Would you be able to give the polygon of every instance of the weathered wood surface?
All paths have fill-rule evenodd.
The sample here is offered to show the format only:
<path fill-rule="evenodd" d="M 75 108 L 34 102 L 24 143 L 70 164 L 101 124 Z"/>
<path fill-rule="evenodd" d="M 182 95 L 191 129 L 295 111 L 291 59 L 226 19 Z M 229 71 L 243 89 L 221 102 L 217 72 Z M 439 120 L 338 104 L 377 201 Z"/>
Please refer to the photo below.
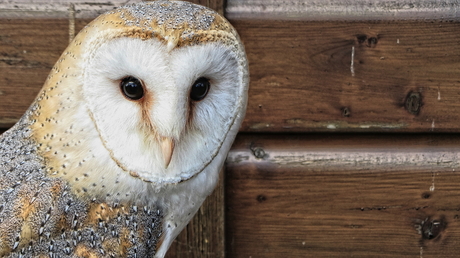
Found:
<path fill-rule="evenodd" d="M 250 132 L 287 132 L 338 131 L 372 132 L 379 131 L 404 132 L 458 132 L 460 116 L 460 43 L 460 22 L 432 21 L 319 22 L 232 20 L 246 46 L 250 62 L 251 82 L 248 112 L 241 131 Z M 66 46 L 69 36 L 68 21 L 63 19 L 0 19 L 0 99 L 0 127 L 10 127 L 31 103 L 55 61 Z M 76 19 L 76 32 L 89 20 Z"/>
<path fill-rule="evenodd" d="M 69 25 L 67 20 L 61 19 L 0 19 L 0 127 L 8 127 L 14 124 L 22 115 L 32 102 L 35 97 L 42 86 L 53 65 L 66 47 L 69 41 Z M 79 20 L 76 23 L 77 32 L 88 22 Z"/>
<path fill-rule="evenodd" d="M 319 257 L 456 257 L 460 251 L 458 240 L 460 236 L 460 170 L 460 135 L 355 135 L 351 134 L 291 135 L 287 136 L 246 134 L 239 136 L 230 153 L 226 168 L 226 212 L 227 252 L 228 257 Z"/>
<path fill-rule="evenodd" d="M 460 3 L 456 0 L 439 0 L 435 1 L 425 0 L 420 0 L 416 1 L 410 0 L 322 0 L 311 1 L 297 0 L 266 0 L 262 1 L 258 0 L 227 0 L 226 16 L 232 19 L 251 19 L 284 20 L 381 20 L 433 19 L 455 19 L 459 17 L 460 13 Z"/>
<path fill-rule="evenodd" d="M 459 131 L 460 98 L 460 45 L 459 22 L 426 21 L 334 22 L 270 21 L 231 20 L 239 32 L 246 46 L 250 67 L 251 81 L 249 105 L 242 131 L 261 132 L 271 132 L 350 131 L 361 132 L 380 131 L 403 132 L 433 132 Z"/>

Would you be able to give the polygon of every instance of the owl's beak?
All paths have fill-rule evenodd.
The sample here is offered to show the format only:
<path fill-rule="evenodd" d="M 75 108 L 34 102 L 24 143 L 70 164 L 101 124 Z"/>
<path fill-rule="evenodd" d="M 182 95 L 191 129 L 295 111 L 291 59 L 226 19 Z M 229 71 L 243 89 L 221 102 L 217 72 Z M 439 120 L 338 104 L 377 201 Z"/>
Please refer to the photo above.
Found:
<path fill-rule="evenodd" d="M 169 165 L 171 160 L 174 149 L 174 142 L 172 138 L 164 137 L 162 137 L 161 140 L 161 149 L 163 156 L 164 160 L 164 164 L 165 168 L 168 168 Z"/>

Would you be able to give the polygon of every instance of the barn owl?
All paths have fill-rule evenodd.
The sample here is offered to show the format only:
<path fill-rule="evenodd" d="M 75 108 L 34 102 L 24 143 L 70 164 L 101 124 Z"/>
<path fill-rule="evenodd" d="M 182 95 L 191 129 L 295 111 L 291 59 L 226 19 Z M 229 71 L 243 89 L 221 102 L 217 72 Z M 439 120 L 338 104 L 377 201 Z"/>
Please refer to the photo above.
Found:
<path fill-rule="evenodd" d="M 248 79 L 248 65 L 243 46 L 234 28 L 222 17 L 208 8 L 181 1 L 155 1 L 124 6 L 103 14 L 90 23 L 76 36 L 54 66 L 36 99 L 17 124 L 0 137 L 0 257 L 163 257 L 173 240 L 186 225 L 215 186 L 223 163 L 244 117 L 247 101 Z"/>

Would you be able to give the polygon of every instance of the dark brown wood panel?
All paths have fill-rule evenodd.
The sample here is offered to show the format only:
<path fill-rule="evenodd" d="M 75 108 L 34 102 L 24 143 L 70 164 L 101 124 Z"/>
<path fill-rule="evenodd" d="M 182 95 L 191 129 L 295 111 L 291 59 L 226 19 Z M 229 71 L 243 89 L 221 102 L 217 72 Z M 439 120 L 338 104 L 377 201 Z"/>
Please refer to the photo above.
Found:
<path fill-rule="evenodd" d="M 33 101 L 44 82 L 53 65 L 67 46 L 69 39 L 69 25 L 67 20 L 61 19 L 0 19 L 0 127 L 6 128 L 11 126 L 18 120 Z M 88 21 L 86 20 L 78 20 L 75 25 L 78 32 Z"/>
<path fill-rule="evenodd" d="M 245 44 L 250 64 L 251 84 L 248 111 L 242 130 L 248 132 L 278 132 L 345 131 L 368 132 L 380 131 L 403 132 L 459 131 L 460 87 L 460 23 L 451 21 L 385 21 L 339 22 L 277 21 L 231 20 Z"/>
<path fill-rule="evenodd" d="M 0 120 L 0 127 L 8 127 L 15 123 L 28 107 L 37 94 L 49 72 L 57 59 L 68 43 L 68 34 L 65 34 L 68 29 L 68 25 L 66 20 L 43 20 L 39 23 L 34 23 L 30 20 L 8 20 L 2 19 L 0 22 Z"/>
<path fill-rule="evenodd" d="M 227 251 L 228 257 L 372 257 L 455 257 L 460 251 L 458 240 L 460 236 L 460 190 L 459 186 L 460 178 L 459 167 L 460 137 L 456 135 L 308 135 L 295 135 L 285 136 L 248 134 L 239 136 L 229 156 L 226 172 L 226 213 Z"/>

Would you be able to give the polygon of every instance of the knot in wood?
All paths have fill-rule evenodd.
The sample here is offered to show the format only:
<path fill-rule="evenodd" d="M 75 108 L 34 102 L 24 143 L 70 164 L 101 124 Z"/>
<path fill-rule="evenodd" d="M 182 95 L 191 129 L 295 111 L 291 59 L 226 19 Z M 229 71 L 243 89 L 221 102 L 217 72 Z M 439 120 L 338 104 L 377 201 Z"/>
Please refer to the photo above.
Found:
<path fill-rule="evenodd" d="M 439 236 L 444 229 L 445 227 L 445 222 L 442 220 L 426 220 L 422 223 L 421 227 L 422 231 L 422 237 L 429 240 L 433 239 Z"/>
<path fill-rule="evenodd" d="M 410 92 L 407 96 L 406 98 L 405 105 L 406 110 L 410 113 L 414 115 L 418 115 L 422 103 L 421 102 L 421 93 L 417 92 Z"/>
<path fill-rule="evenodd" d="M 351 114 L 350 109 L 348 107 L 344 107 L 343 109 L 342 107 L 342 116 L 345 117 L 349 117 Z"/>
<path fill-rule="evenodd" d="M 252 149 L 254 156 L 258 159 L 262 159 L 264 158 L 266 154 L 264 150 L 260 147 L 256 147 Z"/>
<path fill-rule="evenodd" d="M 368 47 L 370 48 L 375 48 L 378 42 L 378 35 L 376 36 L 372 36 L 368 37 L 367 35 L 363 34 L 360 34 L 356 35 L 356 41 L 357 41 L 359 45 L 363 45 Z"/>
<path fill-rule="evenodd" d="M 378 39 L 375 37 L 370 37 L 369 39 L 368 37 L 368 42 L 367 46 L 370 47 L 375 47 L 377 45 Z"/>

